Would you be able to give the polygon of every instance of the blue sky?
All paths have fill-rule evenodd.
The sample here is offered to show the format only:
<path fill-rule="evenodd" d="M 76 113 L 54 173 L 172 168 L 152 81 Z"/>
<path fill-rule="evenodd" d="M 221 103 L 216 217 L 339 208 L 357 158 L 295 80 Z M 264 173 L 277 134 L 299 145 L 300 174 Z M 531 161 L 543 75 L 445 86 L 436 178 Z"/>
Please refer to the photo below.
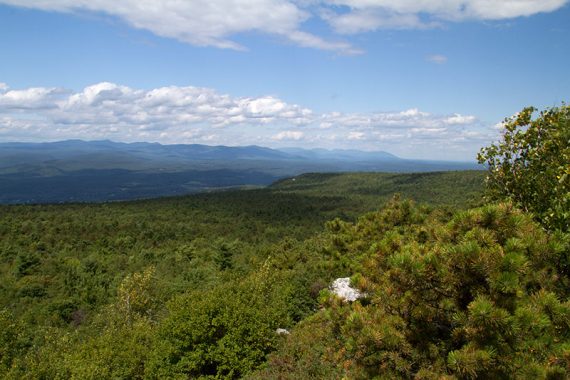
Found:
<path fill-rule="evenodd" d="M 236 145 L 288 146 L 385 150 L 403 157 L 451 160 L 473 160 L 479 148 L 498 138 L 498 123 L 530 104 L 542 108 L 568 101 L 570 82 L 567 68 L 570 56 L 570 7 L 567 0 L 396 0 L 162 0 L 0 0 L 0 141 L 52 141 L 70 138 Z"/>

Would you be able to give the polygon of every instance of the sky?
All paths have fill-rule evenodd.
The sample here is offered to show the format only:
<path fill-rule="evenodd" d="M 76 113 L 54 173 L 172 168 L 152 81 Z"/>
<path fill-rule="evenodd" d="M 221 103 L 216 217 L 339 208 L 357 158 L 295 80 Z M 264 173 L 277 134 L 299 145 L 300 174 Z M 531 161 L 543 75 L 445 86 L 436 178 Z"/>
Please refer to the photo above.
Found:
<path fill-rule="evenodd" d="M 382 150 L 407 158 L 473 161 L 479 149 L 500 138 L 501 122 L 529 105 L 542 109 L 569 101 L 570 23 L 570 0 L 123 0 L 0 0 L 0 142 L 18 141 L 39 142 L 71 139 L 224 145 Z"/>

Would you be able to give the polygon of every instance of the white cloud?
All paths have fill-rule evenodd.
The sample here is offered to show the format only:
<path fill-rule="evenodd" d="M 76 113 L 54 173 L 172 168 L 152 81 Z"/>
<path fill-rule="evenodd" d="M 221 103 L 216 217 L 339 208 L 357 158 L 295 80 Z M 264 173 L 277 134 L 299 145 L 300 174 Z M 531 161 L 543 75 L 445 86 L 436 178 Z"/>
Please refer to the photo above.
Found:
<path fill-rule="evenodd" d="M 108 139 L 119 141 L 154 141 L 164 143 L 197 143 L 235 145 L 255 144 L 268 146 L 283 145 L 319 146 L 337 148 L 384 149 L 396 154 L 407 155 L 411 146 L 419 152 L 418 147 L 430 147 L 437 154 L 462 154 L 472 159 L 480 146 L 495 138 L 497 131 L 491 126 L 484 126 L 475 116 L 458 114 L 436 115 L 414 108 L 398 112 L 352 113 L 333 112 L 318 114 L 308 108 L 287 102 L 275 96 L 247 97 L 234 97 L 208 88 L 172 86 L 143 90 L 106 82 L 102 82 L 74 92 L 56 88 L 36 88 L 12 89 L 0 93 L 0 141 L 41 141 L 79 138 L 87 140 Z M 455 147 L 447 148 L 449 142 L 454 142 Z"/>
<path fill-rule="evenodd" d="M 196 125 L 221 128 L 233 125 L 265 125 L 275 122 L 302 125 L 311 121 L 312 113 L 309 109 L 285 102 L 274 97 L 246 98 L 234 98 L 206 88 L 170 86 L 146 91 L 104 82 L 85 87 L 82 91 L 73 93 L 54 88 L 33 88 L 18 90 L 11 90 L 0 94 L 0 115 L 19 112 L 30 120 L 41 120 L 52 126 L 64 136 L 71 137 L 84 134 L 86 138 L 91 138 L 107 133 L 119 133 L 121 138 L 134 139 L 146 137 L 153 131 L 170 131 L 172 136 L 183 133 L 189 128 Z M 151 136 L 156 139 L 161 139 L 156 133 Z"/>
<path fill-rule="evenodd" d="M 52 108 L 56 107 L 54 101 L 59 95 L 63 93 L 62 89 L 52 88 L 30 88 L 22 90 L 8 90 L 8 86 L 4 85 L 5 90 L 0 93 L 0 109 L 23 110 L 46 108 Z"/>
<path fill-rule="evenodd" d="M 565 5 L 569 0 L 427 0 L 397 0 L 329 0 L 324 3 L 339 6 L 345 6 L 349 8 L 348 12 L 333 11 L 329 9 L 322 13 L 322 17 L 340 34 L 350 34 L 381 29 L 410 29 L 434 27 L 446 21 L 481 20 L 495 20 L 510 19 L 523 16 L 529 16 L 539 13 L 555 11 Z"/>
<path fill-rule="evenodd" d="M 493 125 L 493 129 L 497 130 L 498 131 L 503 131 L 505 126 L 505 122 L 500 122 Z"/>
<path fill-rule="evenodd" d="M 301 46 L 336 51 L 348 54 L 353 54 L 359 52 L 346 43 L 329 41 L 301 30 L 301 24 L 311 17 L 311 13 L 298 7 L 293 1 L 277 0 L 132 0 L 0 0 L 0 3 L 16 6 L 62 12 L 101 12 L 121 19 L 136 28 L 148 30 L 159 36 L 176 39 L 183 42 L 198 46 L 209 46 L 241 50 L 247 49 L 230 38 L 235 34 L 252 31 L 276 35 L 289 40 Z"/>
<path fill-rule="evenodd" d="M 51 11 L 71 13 L 94 12 L 118 18 L 136 28 L 147 30 L 159 36 L 170 38 L 194 45 L 243 50 L 247 49 L 232 38 L 236 34 L 247 32 L 257 32 L 278 36 L 299 46 L 333 51 L 345 54 L 358 54 L 363 52 L 346 41 L 333 41 L 303 30 L 303 24 L 313 17 L 320 17 L 330 24 L 333 30 L 340 34 L 352 34 L 384 29 L 403 29 L 432 28 L 449 21 L 476 20 L 502 20 L 554 11 L 562 7 L 569 0 L 361 0 L 119 0 L 0 0 L 0 4 Z"/>
<path fill-rule="evenodd" d="M 412 108 L 414 109 L 409 109 L 401 112 L 400 111 L 399 116 L 411 117 L 424 116 L 429 116 L 429 114 L 424 112 L 419 111 L 417 108 Z"/>
<path fill-rule="evenodd" d="M 431 128 L 445 124 L 449 124 L 449 120 L 460 120 L 457 118 L 468 118 L 473 122 L 477 121 L 474 116 L 464 116 L 457 114 L 451 116 L 437 115 L 432 115 L 414 108 L 399 112 L 383 112 L 363 114 L 343 114 L 334 112 L 327 114 L 321 115 L 321 124 L 332 126 L 341 126 L 365 129 L 375 129 L 380 128 L 385 129 L 415 127 Z"/>
<path fill-rule="evenodd" d="M 7 84 L 0 82 L 0 92 L 6 92 L 9 88 L 9 86 Z"/>
<path fill-rule="evenodd" d="M 465 115 L 455 114 L 455 115 L 447 117 L 444 121 L 445 124 L 454 125 L 463 125 L 475 123 L 476 119 L 475 117 L 470 115 L 466 116 Z"/>
<path fill-rule="evenodd" d="M 395 14 L 418 14 L 422 13 L 434 16 L 441 19 L 464 19 L 468 18 L 477 19 L 505 19 L 531 15 L 543 12 L 550 12 L 559 9 L 567 3 L 567 0 L 450 0 L 400 0 L 396 1 L 392 0 L 329 0 L 325 3 L 348 6 L 352 9 L 378 9 Z"/>
<path fill-rule="evenodd" d="M 471 18 L 492 20 L 505 19 L 524 16 L 530 16 L 537 13 L 551 12 L 557 10 L 567 3 L 567 0 L 504 0 L 500 1 L 492 0 L 474 0 L 468 2 L 465 13 Z"/>
<path fill-rule="evenodd" d="M 121 86 L 107 82 L 103 82 L 85 88 L 82 92 L 71 95 L 63 106 L 67 108 L 96 106 L 108 102 L 120 101 L 129 95 L 133 93 L 133 91 L 127 87 Z"/>
<path fill-rule="evenodd" d="M 448 130 L 445 128 L 412 128 L 409 130 L 413 133 L 417 134 L 434 135 L 440 135 Z"/>
<path fill-rule="evenodd" d="M 438 64 L 444 64 L 446 63 L 448 59 L 446 56 L 438 54 L 433 54 L 435 55 L 430 55 L 426 57 L 426 60 L 433 63 Z"/>
<path fill-rule="evenodd" d="M 297 141 L 302 139 L 304 137 L 304 133 L 300 131 L 296 131 L 286 130 L 288 131 L 283 131 L 274 136 L 273 137 L 274 140 L 279 140 L 277 141 L 286 140 L 293 140 Z"/>
<path fill-rule="evenodd" d="M 347 138 L 350 140 L 362 140 L 365 138 L 365 134 L 362 132 L 356 132 L 352 131 L 354 132 L 350 132 Z"/>
<path fill-rule="evenodd" d="M 339 42 L 327 41 L 319 37 L 312 34 L 300 31 L 293 31 L 287 36 L 291 41 L 296 43 L 300 46 L 311 48 L 315 48 L 323 50 L 337 51 L 343 54 L 348 55 L 358 55 L 363 53 L 362 49 L 354 48 L 351 44 L 344 42 Z"/>
<path fill-rule="evenodd" d="M 435 26 L 435 23 L 424 23 L 417 14 L 410 13 L 406 14 L 387 12 L 382 9 L 370 8 L 362 9 L 355 8 L 351 12 L 339 14 L 329 10 L 321 11 L 321 17 L 330 24 L 337 33 L 344 34 L 355 34 L 382 29 L 408 29 L 425 28 Z"/>

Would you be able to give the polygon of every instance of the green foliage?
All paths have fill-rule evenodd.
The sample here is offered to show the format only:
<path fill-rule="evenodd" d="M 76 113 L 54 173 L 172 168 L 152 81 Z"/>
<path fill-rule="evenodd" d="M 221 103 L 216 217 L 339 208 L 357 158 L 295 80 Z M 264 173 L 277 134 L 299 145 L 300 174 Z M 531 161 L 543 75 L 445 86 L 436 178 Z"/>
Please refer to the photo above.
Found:
<path fill-rule="evenodd" d="M 107 311 L 106 317 L 109 321 L 98 320 L 97 329 L 90 330 L 90 334 L 65 333 L 52 329 L 38 329 L 34 342 L 35 348 L 28 350 L 18 357 L 11 369 L 3 374 L 4 378 L 18 379 L 140 379 L 144 377 L 145 364 L 148 360 L 149 350 L 154 344 L 154 328 L 148 319 L 135 317 L 128 325 L 120 322 L 120 316 L 114 315 L 112 311 Z"/>
<path fill-rule="evenodd" d="M 237 241 L 230 244 L 224 241 L 220 241 L 218 245 L 218 250 L 215 256 L 215 261 L 218 266 L 219 270 L 223 270 L 232 269 L 233 265 L 233 260 L 232 260 L 236 250 Z"/>
<path fill-rule="evenodd" d="M 0 374 L 7 373 L 13 366 L 15 360 L 20 356 L 24 354 L 30 343 L 30 339 L 26 335 L 21 322 L 14 319 L 13 315 L 7 310 L 0 310 Z"/>
<path fill-rule="evenodd" d="M 149 364 L 148 374 L 149 378 L 182 377 L 195 377 L 238 378 L 260 365 L 265 359 L 266 355 L 274 349 L 278 336 L 275 329 L 288 325 L 287 310 L 284 295 L 276 284 L 277 280 L 267 262 L 260 270 L 242 281 L 225 284 L 216 288 L 212 291 L 192 293 L 178 297 L 169 303 L 169 316 L 164 320 L 159 334 L 160 340 L 155 349 L 155 359 Z"/>
<path fill-rule="evenodd" d="M 478 156 L 479 162 L 487 165 L 489 170 L 487 178 L 488 193 L 491 199 L 509 199 L 524 210 L 532 212 L 543 225 L 550 229 L 569 230 L 570 224 L 570 106 L 563 104 L 562 106 L 546 109 L 533 119 L 534 107 L 524 108 L 520 113 L 505 121 L 502 141 L 482 149 Z"/>
<path fill-rule="evenodd" d="M 481 199 L 482 187 L 485 175 L 484 171 L 449 171 L 443 172 L 411 173 L 407 174 L 385 173 L 314 173 L 306 174 L 276 182 L 270 188 L 276 191 L 290 192 L 315 196 L 325 194 L 343 198 L 348 196 L 362 205 L 366 205 L 364 211 L 372 211 L 377 210 L 381 203 L 385 203 L 396 193 L 407 199 L 411 199 L 419 203 L 428 203 L 434 206 L 447 206 L 464 207 L 478 205 Z M 343 211 L 347 213 L 351 210 L 352 205 L 343 206 Z M 360 216 L 362 210 L 355 215 Z"/>
<path fill-rule="evenodd" d="M 152 281 L 155 270 L 155 267 L 150 267 L 141 272 L 126 276 L 119 286 L 117 294 L 117 308 L 119 312 L 130 324 L 134 316 L 150 316 L 153 310 L 152 309 L 154 298 L 152 294 Z"/>
<path fill-rule="evenodd" d="M 297 337 L 295 325 L 317 320 L 318 296 L 333 278 L 347 275 L 366 255 L 367 246 L 355 238 L 353 225 L 348 221 L 383 204 L 393 191 L 401 189 L 421 194 L 416 186 L 429 186 L 438 190 L 423 196 L 434 203 L 464 207 L 478 194 L 482 184 L 481 172 L 447 174 L 390 176 L 389 190 L 371 191 L 374 186 L 383 186 L 384 174 L 338 174 L 332 182 L 322 183 L 319 178 L 301 180 L 308 188 L 284 188 L 278 185 L 271 189 L 203 194 L 194 196 L 123 203 L 19 206 L 0 206 L 0 322 L 0 377 L 10 379 L 55 379 L 182 378 L 206 376 L 224 378 L 247 376 L 264 365 L 268 356 L 290 338 L 276 334 L 276 328 L 287 328 Z M 337 368 L 313 360 L 322 351 L 330 354 L 331 364 L 340 357 L 332 352 L 328 341 L 317 341 L 325 335 L 316 332 L 313 341 L 316 353 L 303 364 L 294 364 L 299 379 L 308 364 L 314 377 L 330 378 L 341 372 Z M 376 236 L 391 232 L 386 223 L 404 226 L 411 221 L 420 223 L 424 215 L 406 202 L 393 207 L 369 234 Z M 455 186 L 463 180 L 465 187 Z"/>
<path fill-rule="evenodd" d="M 278 352 L 272 355 L 268 368 L 253 377 L 260 378 L 290 378 L 286 373 L 320 372 L 353 379 L 384 378 L 566 378 L 570 375 L 570 280 L 558 271 L 559 254 L 570 248 L 561 236 L 547 234 L 527 216 L 508 204 L 486 206 L 450 215 L 413 206 L 410 202 L 396 201 L 381 211 L 364 216 L 356 224 L 332 223 L 327 248 L 330 255 L 343 257 L 344 264 L 353 275 L 353 281 L 367 297 L 348 305 L 335 298 L 325 298 L 322 310 L 309 320 L 300 323 Z M 319 369 L 312 366 L 316 360 L 320 363 Z"/>
<path fill-rule="evenodd" d="M 32 273 L 37 267 L 40 263 L 40 259 L 39 255 L 35 252 L 24 252 L 26 253 L 21 253 L 16 257 L 15 264 L 14 273 L 16 277 L 21 277 Z"/>

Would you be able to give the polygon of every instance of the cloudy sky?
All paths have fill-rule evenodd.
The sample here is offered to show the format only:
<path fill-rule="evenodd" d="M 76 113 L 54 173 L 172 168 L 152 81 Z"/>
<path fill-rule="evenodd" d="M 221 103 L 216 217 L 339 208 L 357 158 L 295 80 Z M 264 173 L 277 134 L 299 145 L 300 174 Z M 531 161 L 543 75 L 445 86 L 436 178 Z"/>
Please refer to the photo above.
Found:
<path fill-rule="evenodd" d="M 342 148 L 388 151 L 403 157 L 451 160 L 473 160 L 479 148 L 498 138 L 498 123 L 528 105 L 544 108 L 569 100 L 570 80 L 567 67 L 570 60 L 570 11 L 569 0 L 143 0 L 0 0 L 0 141 L 52 141 L 70 139 L 214 144 Z"/>

